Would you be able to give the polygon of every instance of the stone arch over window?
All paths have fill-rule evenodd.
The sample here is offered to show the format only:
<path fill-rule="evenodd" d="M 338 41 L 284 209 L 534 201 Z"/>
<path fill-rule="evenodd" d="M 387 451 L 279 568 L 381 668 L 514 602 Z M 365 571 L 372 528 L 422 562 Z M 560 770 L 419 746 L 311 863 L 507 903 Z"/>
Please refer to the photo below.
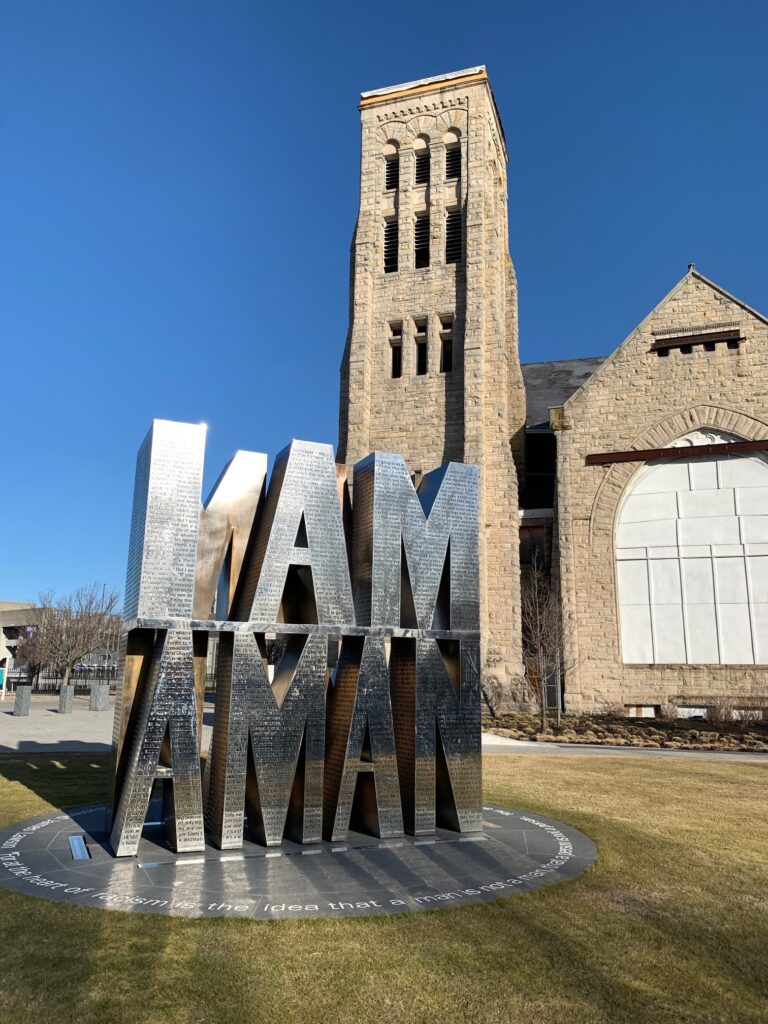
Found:
<path fill-rule="evenodd" d="M 437 119 L 432 115 L 419 115 L 410 119 L 407 124 L 407 129 L 411 143 L 418 137 L 423 137 L 429 143 L 432 136 L 436 129 Z"/>
<path fill-rule="evenodd" d="M 395 144 L 401 147 L 409 141 L 409 135 L 407 127 L 405 123 L 401 121 L 389 121 L 377 127 L 375 136 L 379 145 L 383 147 L 391 143 Z"/>
<path fill-rule="evenodd" d="M 467 118 L 466 111 L 462 109 L 451 109 L 453 110 L 443 112 L 436 118 L 432 132 L 434 138 L 439 138 L 448 131 L 454 129 L 458 132 L 460 136 L 466 135 L 467 123 Z"/>
<path fill-rule="evenodd" d="M 741 456 L 713 456 L 654 460 L 635 470 L 618 508 L 615 531 L 615 557 L 622 658 L 627 664 L 768 664 L 768 458 L 760 452 Z M 742 440 L 742 435 L 699 428 L 670 443 L 666 447 L 683 447 Z"/>
<path fill-rule="evenodd" d="M 727 432 L 744 439 L 753 440 L 768 438 L 768 422 L 757 419 L 734 409 L 709 405 L 700 405 L 684 410 L 658 422 L 635 437 L 627 446 L 627 450 L 640 450 L 664 447 L 691 432 L 701 428 Z M 589 527 L 590 546 L 594 552 L 610 550 L 618 508 L 627 485 L 637 470 L 637 464 L 627 463 L 614 463 L 606 471 L 597 489 L 590 514 Z"/>

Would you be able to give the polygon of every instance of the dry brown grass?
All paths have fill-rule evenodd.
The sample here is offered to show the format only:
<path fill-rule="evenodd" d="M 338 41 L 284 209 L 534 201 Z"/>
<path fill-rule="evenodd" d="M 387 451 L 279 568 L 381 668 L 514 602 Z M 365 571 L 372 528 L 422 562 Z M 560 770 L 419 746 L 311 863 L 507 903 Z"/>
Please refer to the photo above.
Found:
<path fill-rule="evenodd" d="M 486 759 L 487 798 L 557 817 L 585 830 L 599 845 L 597 865 L 575 881 L 487 905 L 380 919 L 260 923 L 227 920 L 191 921 L 66 907 L 0 891 L 3 950 L 0 966 L 0 1022 L 37 1020 L 89 1024 L 198 1024 L 263 1021 L 350 1024 L 367 1021 L 513 1024 L 667 1022 L 756 1024 L 768 1020 L 765 986 L 768 908 L 766 766 L 689 761 L 525 756 Z M 50 758 L 8 755 L 0 759 L 0 825 L 59 806 L 103 798 L 107 782 L 107 759 L 63 754 L 55 764 Z"/>

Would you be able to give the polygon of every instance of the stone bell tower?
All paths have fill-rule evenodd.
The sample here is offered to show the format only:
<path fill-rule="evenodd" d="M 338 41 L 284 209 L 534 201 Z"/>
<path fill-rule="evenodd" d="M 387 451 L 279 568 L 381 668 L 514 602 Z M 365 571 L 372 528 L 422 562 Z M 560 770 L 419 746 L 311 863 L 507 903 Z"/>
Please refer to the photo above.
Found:
<path fill-rule="evenodd" d="M 509 698 L 517 695 L 521 671 L 518 497 L 515 459 L 522 457 L 525 399 L 518 355 L 517 284 L 508 246 L 505 138 L 485 67 L 479 67 L 364 93 L 360 102 L 362 129 L 360 208 L 351 253 L 350 325 L 341 367 L 339 459 L 350 471 L 357 461 L 375 449 L 400 453 L 417 476 L 447 461 L 466 461 L 479 466 L 481 513 L 481 624 L 484 638 L 483 681 L 487 692 Z"/>

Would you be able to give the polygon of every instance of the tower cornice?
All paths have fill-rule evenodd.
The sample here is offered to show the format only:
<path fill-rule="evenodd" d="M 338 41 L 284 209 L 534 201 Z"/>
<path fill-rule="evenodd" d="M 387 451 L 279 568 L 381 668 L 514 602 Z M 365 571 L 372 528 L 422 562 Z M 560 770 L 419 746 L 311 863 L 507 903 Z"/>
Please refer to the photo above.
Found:
<path fill-rule="evenodd" d="M 359 108 L 363 110 L 379 105 L 389 104 L 393 102 L 470 84 L 484 83 L 488 90 L 505 160 L 507 159 L 505 137 L 486 67 L 482 65 L 475 67 L 368 91 L 361 93 Z"/>

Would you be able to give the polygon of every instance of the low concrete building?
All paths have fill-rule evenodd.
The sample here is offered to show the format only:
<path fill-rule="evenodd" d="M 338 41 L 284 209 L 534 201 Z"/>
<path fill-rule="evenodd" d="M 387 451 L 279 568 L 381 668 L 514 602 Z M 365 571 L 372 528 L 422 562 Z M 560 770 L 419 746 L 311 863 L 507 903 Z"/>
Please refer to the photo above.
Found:
<path fill-rule="evenodd" d="M 7 684 L 8 673 L 14 666 L 14 660 L 20 632 L 27 626 L 35 624 L 37 620 L 37 611 L 33 603 L 0 601 L 0 669 L 4 674 L 4 679 Z"/>

